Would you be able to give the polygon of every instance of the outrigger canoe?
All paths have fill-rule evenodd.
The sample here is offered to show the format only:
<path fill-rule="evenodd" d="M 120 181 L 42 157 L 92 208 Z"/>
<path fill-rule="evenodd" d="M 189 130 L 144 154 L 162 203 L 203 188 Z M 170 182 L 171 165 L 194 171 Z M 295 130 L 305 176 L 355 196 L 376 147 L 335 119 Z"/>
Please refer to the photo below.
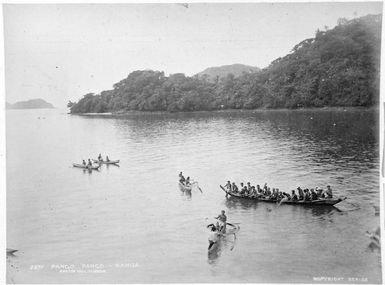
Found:
<path fill-rule="evenodd" d="M 117 164 L 121 161 L 119 160 L 108 160 L 110 161 L 98 160 L 94 159 L 92 160 L 96 163 L 103 164 Z"/>
<path fill-rule="evenodd" d="M 331 206 L 336 204 L 346 199 L 346 197 L 342 197 L 344 198 L 330 199 L 323 199 L 307 201 L 302 201 L 304 200 L 298 201 L 284 200 L 280 202 L 283 203 L 288 204 L 303 205 L 324 205 Z M 258 197 L 246 196 L 229 192 L 222 186 L 220 185 L 221 189 L 228 195 L 238 198 L 251 200 L 265 202 L 274 203 L 278 203 L 281 201 L 276 199 L 271 199 Z"/>
<path fill-rule="evenodd" d="M 179 183 L 179 187 L 181 191 L 190 191 L 192 190 L 192 186 L 190 185 L 191 186 L 187 186 L 183 184 L 180 182 Z"/>
<path fill-rule="evenodd" d="M 100 164 L 96 166 L 90 166 L 81 164 L 73 163 L 73 167 L 81 168 L 85 169 L 96 170 L 100 168 Z"/>
<path fill-rule="evenodd" d="M 233 234 L 235 238 L 235 234 L 239 232 L 240 228 L 240 227 L 238 224 L 226 223 L 228 227 L 226 227 L 226 232 L 217 232 L 218 234 L 218 239 L 208 250 L 209 254 L 211 254 L 217 251 L 218 247 L 220 246 L 221 240 L 222 239 Z M 214 225 L 213 223 L 212 225 Z"/>
<path fill-rule="evenodd" d="M 226 223 L 226 225 L 231 227 L 232 228 L 226 227 L 226 232 L 224 233 L 220 233 L 220 235 L 224 237 L 225 236 L 232 235 L 238 233 L 240 229 L 240 226 L 238 224 Z"/>

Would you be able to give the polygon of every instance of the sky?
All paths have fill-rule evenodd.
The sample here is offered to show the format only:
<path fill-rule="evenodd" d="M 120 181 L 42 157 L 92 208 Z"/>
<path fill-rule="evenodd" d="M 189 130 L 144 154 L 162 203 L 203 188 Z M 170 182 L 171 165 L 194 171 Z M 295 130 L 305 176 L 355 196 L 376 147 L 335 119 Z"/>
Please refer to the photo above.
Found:
<path fill-rule="evenodd" d="M 268 66 L 270 62 L 289 53 L 296 44 L 305 39 L 314 37 L 317 29 L 333 28 L 340 17 L 351 19 L 371 14 L 381 14 L 383 8 L 381 2 L 350 2 L 314 3 L 190 3 L 186 5 L 173 3 L 151 4 L 3 4 L 4 29 L 5 81 L 6 101 L 11 103 L 34 98 L 41 98 L 63 109 L 69 100 L 76 101 L 87 93 L 92 92 L 97 94 L 104 90 L 112 89 L 112 85 L 127 77 L 132 71 L 148 69 L 164 71 L 166 75 L 174 73 L 184 73 L 190 77 L 208 67 L 239 63 L 263 68 Z"/>

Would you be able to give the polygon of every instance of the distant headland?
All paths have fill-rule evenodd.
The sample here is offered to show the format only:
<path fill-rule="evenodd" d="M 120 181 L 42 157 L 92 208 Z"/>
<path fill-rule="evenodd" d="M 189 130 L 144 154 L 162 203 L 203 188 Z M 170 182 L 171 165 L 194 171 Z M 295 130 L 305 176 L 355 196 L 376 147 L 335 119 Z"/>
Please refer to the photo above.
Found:
<path fill-rule="evenodd" d="M 37 109 L 54 108 L 54 106 L 50 103 L 49 103 L 44 100 L 39 98 L 40 99 L 33 99 L 25 101 L 20 101 L 13 104 L 6 102 L 6 109 Z"/>

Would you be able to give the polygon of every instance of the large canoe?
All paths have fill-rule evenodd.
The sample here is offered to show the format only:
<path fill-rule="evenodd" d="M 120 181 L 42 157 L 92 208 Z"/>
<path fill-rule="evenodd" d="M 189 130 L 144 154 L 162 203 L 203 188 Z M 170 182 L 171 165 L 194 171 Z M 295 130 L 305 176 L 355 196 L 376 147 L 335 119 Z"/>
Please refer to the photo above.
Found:
<path fill-rule="evenodd" d="M 331 206 L 336 204 L 346 199 L 344 196 L 343 198 L 331 199 L 323 199 L 307 201 L 303 201 L 303 200 L 299 201 L 295 201 L 285 200 L 281 202 L 286 204 L 305 205 L 327 205 Z M 245 199 L 264 202 L 274 203 L 278 203 L 281 201 L 274 199 L 270 199 L 258 197 L 243 196 L 243 195 L 228 192 L 224 187 L 220 185 L 221 188 L 226 194 L 236 198 Z"/>
<path fill-rule="evenodd" d="M 181 191 L 190 191 L 192 190 L 192 186 L 190 185 L 191 186 L 187 186 L 183 184 L 180 182 L 179 183 L 179 187 Z"/>
<path fill-rule="evenodd" d="M 73 163 L 73 167 L 81 168 L 85 169 L 96 170 L 100 168 L 100 164 L 96 166 L 90 166 L 81 164 Z"/>

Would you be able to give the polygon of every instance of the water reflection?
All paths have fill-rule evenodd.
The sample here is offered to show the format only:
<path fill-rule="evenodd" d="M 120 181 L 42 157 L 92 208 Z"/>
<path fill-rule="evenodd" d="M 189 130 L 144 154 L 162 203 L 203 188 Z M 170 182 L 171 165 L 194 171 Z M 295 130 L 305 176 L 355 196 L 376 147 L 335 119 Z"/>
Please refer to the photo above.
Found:
<path fill-rule="evenodd" d="M 328 219 L 331 223 L 332 221 L 333 214 L 343 212 L 338 208 L 331 205 L 325 205 L 321 206 L 317 205 L 292 205 L 273 203 L 260 202 L 247 199 L 241 199 L 234 197 L 227 197 L 224 203 L 228 209 L 234 209 L 246 211 L 247 210 L 255 210 L 259 207 L 265 208 L 267 212 L 272 212 L 270 211 L 282 209 L 282 212 L 286 212 L 288 210 L 295 212 L 298 211 L 302 211 L 301 215 L 305 215 L 306 216 L 309 211 L 313 217 L 318 217 L 321 219 Z"/>
<path fill-rule="evenodd" d="M 199 274 L 202 281 L 215 282 L 240 282 L 247 275 L 247 282 L 277 283 L 282 282 L 309 282 L 309 276 L 322 276 L 326 272 L 331 276 L 370 276 L 369 283 L 381 283 L 381 271 L 371 252 L 365 252 L 369 240 L 363 235 L 367 229 L 378 226 L 378 216 L 374 216 L 373 206 L 379 203 L 378 170 L 378 142 L 374 116 L 367 112 L 301 111 L 238 112 L 174 114 L 111 118 L 64 117 L 56 124 L 36 126 L 24 117 L 9 117 L 7 132 L 7 203 L 12 206 L 7 208 L 8 229 L 6 238 L 16 244 L 26 245 L 23 250 L 40 265 L 63 256 L 64 260 L 83 260 L 85 255 L 105 264 L 113 264 L 117 259 L 137 261 L 143 265 L 142 269 L 107 273 L 103 275 L 87 275 L 87 282 L 96 283 L 111 280 L 117 283 L 150 283 L 154 280 L 164 283 L 176 281 L 190 282 Z M 336 205 L 344 212 L 339 212 L 337 208 L 281 205 L 230 198 L 224 200 L 224 194 L 217 186 L 225 180 L 231 180 L 237 183 L 250 181 L 253 185 L 267 183 L 286 192 L 299 186 L 312 188 L 331 184 L 337 195 L 348 196 L 347 200 Z M 225 209 L 230 221 L 240 222 L 242 226 L 235 250 L 231 251 L 232 237 L 224 239 L 217 253 L 207 254 L 207 240 L 200 222 L 204 217 L 217 215 L 219 209 Z M 74 172 L 69 166 L 74 156 L 80 157 L 101 151 L 124 161 L 120 168 L 104 167 L 88 179 L 93 171 L 83 170 L 84 175 Z M 203 196 L 199 191 L 179 193 L 176 188 L 177 175 L 181 170 L 198 179 L 204 190 Z M 50 273 L 44 272 L 36 274 L 28 270 L 29 260 L 22 258 L 22 274 L 17 273 L 18 283 L 35 283 L 52 281 Z M 77 276 L 55 275 L 57 283 L 77 282 Z M 40 250 L 58 239 L 58 235 L 69 242 L 55 243 L 55 251 Z M 47 163 L 41 164 L 32 163 L 42 157 L 47 157 Z M 82 225 L 73 224 L 80 214 Z M 306 270 L 298 270 L 298 264 L 306 264 Z M 106 250 L 94 251 L 102 243 Z M 19 169 L 27 169 L 20 177 Z M 142 229 L 150 221 L 153 226 Z M 274 266 L 281 260 L 279 270 Z M 75 253 L 67 248 L 78 248 Z M 62 158 L 65 153 L 72 156 Z"/>
<path fill-rule="evenodd" d="M 177 145 L 185 143 L 186 132 L 200 134 L 195 138 L 188 138 L 196 143 L 209 136 L 211 131 L 218 140 L 224 139 L 233 145 L 244 146 L 249 149 L 251 144 L 256 147 L 263 146 L 268 141 L 274 141 L 277 152 L 270 154 L 274 157 L 281 156 L 283 163 L 294 158 L 303 162 L 304 170 L 319 174 L 328 171 L 343 171 L 340 176 L 339 184 L 344 184 L 343 179 L 347 171 L 364 171 L 377 168 L 378 158 L 378 112 L 362 110 L 330 111 L 321 111 L 304 110 L 300 111 L 266 111 L 214 113 L 162 114 L 153 114 L 123 117 L 116 118 L 116 126 L 127 135 L 126 139 L 134 139 L 136 143 L 158 143 L 171 137 L 174 138 L 170 142 Z M 258 154 L 258 150 L 254 150 L 249 155 Z"/>
<path fill-rule="evenodd" d="M 218 264 L 219 260 L 219 259 L 224 251 L 232 251 L 234 248 L 236 244 L 237 240 L 236 236 L 224 236 L 226 237 L 221 237 L 216 244 L 215 247 L 208 251 L 208 264 L 213 265 L 214 265 Z"/>
<path fill-rule="evenodd" d="M 82 169 L 84 175 L 85 174 L 91 175 L 93 171 L 95 171 L 99 172 L 99 169 L 95 170 L 97 169 Z"/>
<path fill-rule="evenodd" d="M 186 191 L 179 188 L 182 197 L 186 197 L 186 200 L 191 200 L 192 195 L 192 191 Z"/>
<path fill-rule="evenodd" d="M 107 169 L 111 168 L 109 167 L 116 168 L 117 167 L 118 168 L 121 166 L 118 164 L 105 164 Z"/>
<path fill-rule="evenodd" d="M 208 263 L 211 265 L 216 265 L 221 254 L 221 250 L 222 242 L 223 241 L 219 240 L 213 249 L 209 250 L 208 251 Z"/>
<path fill-rule="evenodd" d="M 311 211 L 313 216 L 327 216 L 331 217 L 334 213 L 342 212 L 341 210 L 334 206 L 327 205 L 325 206 L 304 206 L 307 207 L 311 207 Z"/>
<path fill-rule="evenodd" d="M 239 209 L 246 210 L 253 209 L 255 210 L 258 206 L 259 203 L 255 201 L 247 199 L 241 199 L 234 197 L 230 196 L 226 198 L 225 199 L 225 204 L 228 209 Z"/>

